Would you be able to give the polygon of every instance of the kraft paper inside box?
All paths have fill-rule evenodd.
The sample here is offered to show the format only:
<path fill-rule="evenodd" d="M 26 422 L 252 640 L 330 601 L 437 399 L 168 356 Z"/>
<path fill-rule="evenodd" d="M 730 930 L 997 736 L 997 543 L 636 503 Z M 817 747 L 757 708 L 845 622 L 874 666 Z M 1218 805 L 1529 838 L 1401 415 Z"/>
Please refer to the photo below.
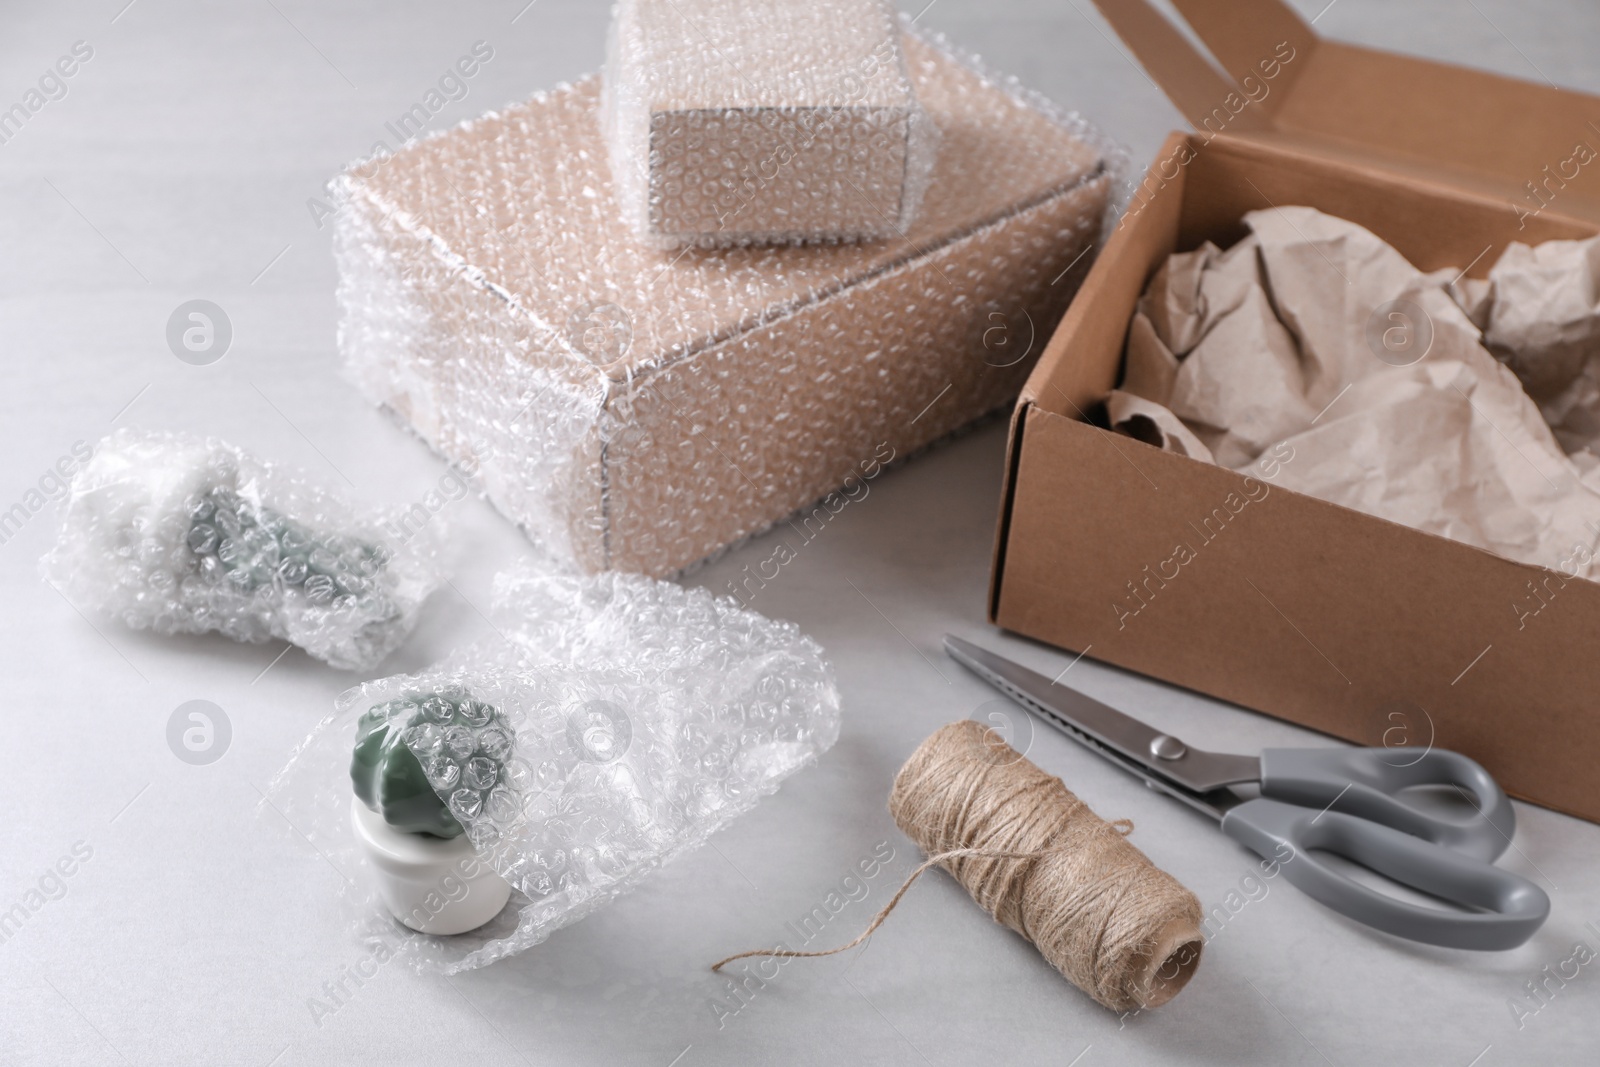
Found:
<path fill-rule="evenodd" d="M 872 242 L 665 252 L 638 242 L 622 217 L 602 141 L 596 77 L 490 115 L 347 172 L 335 243 L 340 268 L 341 348 L 357 383 L 443 453 L 480 475 L 492 501 L 552 554 L 581 568 L 671 573 L 751 534 L 1014 399 L 1047 333 L 1076 289 L 1101 228 L 1110 179 L 1104 153 L 1085 124 L 1048 113 L 929 41 L 908 34 L 903 45 L 917 100 L 940 129 L 940 146 L 921 211 L 904 235 Z"/>
<path fill-rule="evenodd" d="M 1599 585 L 1490 553 L 1275 487 L 1266 469 L 1251 477 L 1157 449 L 1104 428 L 1103 400 L 1119 379 L 1129 320 L 1148 281 L 1169 255 L 1211 241 L 1225 247 L 1244 237 L 1243 214 L 1272 206 L 1303 205 L 1355 222 L 1387 241 L 1422 271 L 1451 267 L 1481 278 L 1508 243 L 1590 237 L 1600 229 L 1600 183 L 1569 163 L 1597 139 L 1600 99 L 1321 40 L 1292 11 L 1273 0 L 1180 0 L 1176 5 L 1230 77 L 1219 72 L 1143 0 L 1099 0 L 1099 7 L 1199 131 L 1169 138 L 1025 387 L 1014 420 L 990 605 L 991 617 L 1005 628 L 1360 743 L 1450 748 L 1480 761 L 1513 795 L 1600 822 L 1600 783 L 1591 766 L 1600 745 Z M 1193 551 L 1176 575 L 1155 572 L 1181 541 Z"/>

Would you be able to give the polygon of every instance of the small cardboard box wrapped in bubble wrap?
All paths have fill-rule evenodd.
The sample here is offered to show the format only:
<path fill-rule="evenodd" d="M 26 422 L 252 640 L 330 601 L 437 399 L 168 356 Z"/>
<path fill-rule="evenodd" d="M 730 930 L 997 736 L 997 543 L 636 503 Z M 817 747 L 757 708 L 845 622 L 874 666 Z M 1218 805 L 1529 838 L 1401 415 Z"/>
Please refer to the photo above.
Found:
<path fill-rule="evenodd" d="M 1011 401 L 1092 257 L 1113 183 L 1109 151 L 1084 122 L 1061 116 L 926 39 L 907 34 L 903 51 L 919 104 L 939 130 L 939 147 L 919 213 L 904 235 L 871 242 L 662 251 L 636 239 L 615 194 L 599 117 L 600 79 L 591 77 L 352 168 L 336 182 L 343 201 L 336 229 L 342 352 L 357 383 L 449 459 L 478 461 L 489 498 L 551 553 L 585 570 L 622 569 L 661 575 L 683 568 L 821 498 L 866 462 L 906 454 Z"/>
<path fill-rule="evenodd" d="M 602 94 L 602 114 L 618 202 L 641 239 L 661 247 L 893 237 L 910 225 L 927 181 L 938 134 L 918 102 L 905 66 L 892 0 L 831 0 L 827 3 L 760 0 L 619 0 L 613 14 Z"/>

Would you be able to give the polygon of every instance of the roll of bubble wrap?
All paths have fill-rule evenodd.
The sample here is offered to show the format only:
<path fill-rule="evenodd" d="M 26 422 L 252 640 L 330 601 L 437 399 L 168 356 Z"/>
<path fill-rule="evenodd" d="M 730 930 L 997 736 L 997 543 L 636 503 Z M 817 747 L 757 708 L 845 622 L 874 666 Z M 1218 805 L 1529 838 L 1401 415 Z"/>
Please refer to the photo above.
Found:
<path fill-rule="evenodd" d="M 697 845 L 834 744 L 840 728 L 839 697 L 821 649 L 791 624 L 771 621 L 724 598 L 635 575 L 607 574 L 589 578 L 554 577 L 529 570 L 498 578 L 489 617 L 509 641 L 466 649 L 427 672 L 366 683 L 340 696 L 335 711 L 304 743 L 268 791 L 273 804 L 344 872 L 363 863 L 348 820 L 352 744 L 363 713 L 405 717 L 405 740 L 480 857 L 514 886 L 511 906 L 479 930 L 442 940 L 406 932 L 393 925 L 365 877 L 354 877 L 346 889 L 359 933 L 384 937 L 422 966 L 450 973 L 475 968 L 531 946 L 632 888 L 657 867 Z"/>
<path fill-rule="evenodd" d="M 614 11 L 602 88 L 602 112 L 616 198 L 638 236 L 661 247 L 891 237 L 909 226 L 929 179 L 937 131 L 918 103 L 904 59 L 897 20 L 890 0 L 829 0 L 810 4 L 784 0 L 620 0 Z"/>
<path fill-rule="evenodd" d="M 361 509 L 296 472 L 268 463 L 224 442 L 176 434 L 119 430 L 96 445 L 92 459 L 72 481 L 57 542 L 41 563 L 44 575 L 77 607 L 114 616 L 129 627 L 165 634 L 219 632 L 237 641 L 286 640 L 338 668 L 371 668 L 399 645 L 413 627 L 421 604 L 441 579 L 432 533 L 397 521 L 398 514 Z"/>
<path fill-rule="evenodd" d="M 918 99 L 942 134 L 922 209 L 904 236 L 869 242 L 657 251 L 634 239 L 614 193 L 598 121 L 599 81 L 587 79 L 353 167 L 336 181 L 341 350 L 354 381 L 451 460 L 476 463 L 489 499 L 551 554 L 583 570 L 674 573 L 828 495 L 874 457 L 907 455 L 994 409 L 1009 406 L 1093 257 L 1120 157 L 1081 119 L 1062 115 L 955 55 L 941 43 L 907 33 L 903 48 Z"/>

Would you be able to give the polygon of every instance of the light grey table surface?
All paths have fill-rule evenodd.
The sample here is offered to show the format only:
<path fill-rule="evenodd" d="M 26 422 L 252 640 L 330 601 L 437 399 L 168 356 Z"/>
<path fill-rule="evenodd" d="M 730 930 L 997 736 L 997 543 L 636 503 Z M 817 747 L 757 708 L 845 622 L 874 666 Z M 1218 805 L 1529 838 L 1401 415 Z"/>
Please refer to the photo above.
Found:
<path fill-rule="evenodd" d="M 884 811 L 891 776 L 916 743 L 941 724 L 982 711 L 995 695 L 937 651 L 945 630 L 978 637 L 1055 671 L 1066 657 L 988 632 L 983 611 L 1004 434 L 993 422 L 881 477 L 759 595 L 754 606 L 814 634 L 836 662 L 844 698 L 844 733 L 834 749 L 704 848 L 659 872 L 644 887 L 524 955 L 450 981 L 367 964 L 332 899 L 337 876 L 289 825 L 257 813 L 261 790 L 351 677 L 281 646 L 156 638 L 83 617 L 36 576 L 56 520 L 43 510 L 0 547 L 3 760 L 0 764 L 0 910 L 22 901 L 27 915 L 0 943 L 0 1064 L 493 1064 L 970 1063 L 1571 1064 L 1595 1062 L 1600 962 L 1584 966 L 1517 1025 L 1526 984 L 1571 958 L 1575 941 L 1600 951 L 1600 828 L 1524 805 L 1510 866 L 1546 886 L 1555 906 L 1546 928 L 1520 950 L 1479 956 L 1406 944 L 1341 920 L 1278 880 L 1220 929 L 1192 986 L 1161 1011 L 1122 1020 L 1090 1002 L 940 874 L 920 885 L 863 952 L 792 964 L 741 1003 L 706 967 L 713 958 L 778 939 L 884 841 L 894 860 L 832 919 L 819 945 L 853 937 L 918 858 Z M 0 105 L 9 106 L 80 39 L 94 55 L 0 152 L 0 510 L 19 502 L 61 456 L 123 424 L 214 432 L 384 502 L 410 504 L 438 481 L 441 461 L 357 396 L 339 375 L 330 242 L 307 205 L 341 164 L 360 155 L 477 40 L 495 54 L 435 129 L 599 66 L 607 9 L 597 0 L 328 4 L 291 0 L 5 3 L 0 15 Z M 936 0 L 921 21 L 1107 129 L 1144 162 L 1179 118 L 1083 0 Z M 1329 35 L 1600 92 L 1600 8 L 1577 2 L 1335 0 L 1317 23 Z M 1254 859 L 1206 823 L 1041 726 L 1030 753 L 1106 816 L 1135 820 L 1135 842 L 1214 907 L 1240 886 Z M 484 502 L 455 505 L 454 579 L 383 673 L 415 669 L 486 630 L 479 613 L 494 573 L 527 550 L 519 535 Z M 1084 661 L 1072 673 L 1077 684 L 1216 749 L 1326 742 L 1302 731 Z M 164 341 L 168 314 L 195 296 L 219 302 L 234 324 L 232 350 L 212 367 L 182 365 Z M 168 716 L 189 699 L 214 700 L 232 723 L 231 745 L 216 763 L 191 767 L 168 750 Z M 775 545 L 768 534 L 687 579 L 716 589 Z M 74 852 L 86 858 L 58 883 L 45 873 Z"/>

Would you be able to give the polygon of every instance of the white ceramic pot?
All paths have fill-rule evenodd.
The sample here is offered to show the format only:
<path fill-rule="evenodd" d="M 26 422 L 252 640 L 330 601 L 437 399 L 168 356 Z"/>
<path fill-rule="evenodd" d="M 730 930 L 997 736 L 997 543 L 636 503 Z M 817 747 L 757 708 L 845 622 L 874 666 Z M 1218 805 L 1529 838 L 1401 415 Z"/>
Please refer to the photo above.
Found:
<path fill-rule="evenodd" d="M 449 935 L 468 932 L 492 920 L 507 903 L 512 889 L 509 883 L 478 857 L 465 835 L 449 840 L 394 830 L 358 799 L 352 796 L 351 818 L 356 838 L 372 866 L 382 898 L 393 915 L 407 927 L 426 934 Z"/>

